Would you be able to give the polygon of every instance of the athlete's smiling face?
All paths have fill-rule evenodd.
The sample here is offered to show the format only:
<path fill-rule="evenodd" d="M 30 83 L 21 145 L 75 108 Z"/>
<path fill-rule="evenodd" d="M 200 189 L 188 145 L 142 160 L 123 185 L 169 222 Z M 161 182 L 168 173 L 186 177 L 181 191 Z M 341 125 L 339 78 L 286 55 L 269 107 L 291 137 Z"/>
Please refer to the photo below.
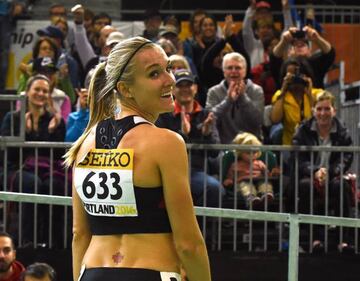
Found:
<path fill-rule="evenodd" d="M 156 116 L 161 113 L 173 111 L 174 103 L 172 93 L 175 81 L 167 55 L 160 47 L 155 46 L 150 48 L 145 48 L 136 54 L 135 59 L 135 69 L 133 82 L 129 87 L 129 94 L 135 101 L 140 110 L 152 116 Z"/>

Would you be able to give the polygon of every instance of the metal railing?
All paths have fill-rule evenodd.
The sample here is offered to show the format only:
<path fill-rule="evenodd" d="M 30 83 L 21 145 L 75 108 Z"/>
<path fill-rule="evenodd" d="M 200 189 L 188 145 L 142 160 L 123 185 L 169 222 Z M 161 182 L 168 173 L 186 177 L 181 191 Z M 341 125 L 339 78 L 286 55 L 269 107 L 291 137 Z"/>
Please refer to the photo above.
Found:
<path fill-rule="evenodd" d="M 209 231 L 207 218 L 203 216 L 202 223 L 202 230 L 205 237 L 209 237 L 212 249 L 221 250 L 229 246 L 235 251 L 239 250 L 242 246 L 247 245 L 249 251 L 258 250 L 253 246 L 259 246 L 261 251 L 275 250 L 280 252 L 287 249 L 282 243 L 287 242 L 286 231 L 287 224 L 280 223 L 274 226 L 269 226 L 266 221 L 262 229 L 251 221 L 239 222 L 235 221 L 231 222 L 219 219 L 213 223 L 216 228 Z M 35 160 L 39 154 L 39 150 L 46 148 L 51 148 L 49 154 L 52 161 L 54 158 L 54 150 L 68 148 L 70 144 L 62 143 L 30 142 L 24 142 L 6 141 L 0 138 L 0 147 L 3 151 L 4 161 L 6 163 L 9 158 L 9 149 L 19 149 L 19 155 L 15 162 L 17 166 L 18 178 L 22 179 L 24 157 L 23 153 L 25 149 L 34 149 Z M 279 154 L 279 162 L 280 170 L 284 170 L 284 154 L 291 152 L 295 153 L 323 151 L 344 153 L 351 152 L 358 156 L 360 151 L 360 147 L 303 147 L 281 146 L 248 146 L 247 149 L 254 152 L 260 149 L 263 151 L 277 151 Z M 31 193 L 35 191 L 39 192 L 39 182 L 41 181 L 37 176 L 40 168 L 35 165 L 34 176 L 34 183 L 24 182 L 18 179 L 18 186 L 12 187 L 9 185 L 9 181 L 14 171 L 4 165 L 2 172 L 3 176 L 1 183 L 4 191 L 13 191 L 13 187 L 17 191 Z M 275 195 L 277 201 L 273 204 L 267 204 L 266 198 L 264 209 L 267 213 L 269 211 L 283 213 L 287 211 L 285 204 L 289 197 L 285 196 L 286 187 L 286 178 L 282 173 L 278 179 L 277 189 Z M 246 208 L 244 201 L 238 193 L 235 184 L 231 189 L 227 189 L 227 192 L 232 192 L 232 196 L 222 198 L 219 191 L 219 207 L 233 209 L 242 208 Z M 70 195 L 70 184 L 66 178 L 69 173 L 65 172 L 62 187 L 53 183 L 56 177 L 52 175 L 54 167 L 50 165 L 49 170 L 49 178 L 50 182 L 48 186 L 47 194 L 54 195 Z M 243 147 L 236 145 L 206 145 L 188 144 L 189 154 L 189 159 L 191 162 L 191 156 L 195 150 L 204 150 L 205 154 L 207 150 L 229 151 L 232 153 L 238 149 Z M 24 219 L 23 216 L 28 214 L 22 213 L 22 209 L 19 205 L 17 209 L 18 217 L 17 229 L 20 246 L 22 242 L 21 239 L 24 233 L 20 222 Z M 223 157 L 221 155 L 218 169 L 216 173 L 219 180 L 221 183 L 224 176 Z M 294 191 L 294 212 L 298 213 L 297 199 L 299 188 L 298 183 L 291 187 Z M 4 203 L 3 224 L 7 226 L 9 218 L 7 214 L 10 210 Z M 50 215 L 49 231 L 49 245 L 51 248 L 53 242 L 51 238 L 52 228 L 53 222 Z M 355 169 L 354 171 L 358 175 L 359 167 L 359 157 L 355 157 L 354 164 Z M 69 214 L 69 210 L 64 209 L 64 224 L 66 225 Z M 358 207 L 353 208 L 353 216 L 357 218 L 359 216 Z M 64 237 L 63 246 L 67 248 L 69 239 L 65 234 Z M 358 238 L 356 229 L 355 238 L 355 249 L 358 250 Z M 38 235 L 34 227 L 34 245 L 36 248 L 37 243 L 36 239 Z M 312 251 L 311 243 L 312 239 L 310 232 L 309 237 L 309 251 Z M 205 172 L 209 174 L 209 166 L 204 164 Z M 327 205 L 325 215 L 332 215 Z M 340 198 L 339 202 L 343 208 L 344 200 Z M 355 199 L 355 206 L 359 204 L 357 197 Z M 37 225 L 36 216 L 34 216 L 34 225 Z M 205 198 L 203 206 L 208 206 Z M 356 179 L 355 186 L 359 185 L 357 177 Z M 324 237 L 327 246 L 328 236 Z M 204 191 L 206 191 L 206 182 L 204 181 Z M 34 186 L 29 191 L 29 184 Z M 266 165 L 270 159 L 265 159 Z M 35 206 L 35 215 L 37 212 L 37 206 Z M 328 195 L 328 191 L 326 191 L 326 199 Z M 51 206 L 49 212 L 53 212 Z M 315 200 L 313 196 L 311 200 Z M 258 233 L 261 237 L 257 237 Z M 242 242 L 238 240 L 242 238 Z"/>
<path fill-rule="evenodd" d="M 226 218 L 252 220 L 269 221 L 289 223 L 290 227 L 290 233 L 288 259 L 288 281 L 298 281 L 299 247 L 299 228 L 300 224 L 314 224 L 329 225 L 331 224 L 339 226 L 360 228 L 360 220 L 347 218 L 329 217 L 308 215 L 266 212 L 222 209 L 199 207 L 195 207 L 196 215 L 217 218 Z M 71 206 L 71 197 L 67 197 L 43 195 L 35 195 L 19 193 L 5 192 L 0 192 L 0 196 L 1 200 L 8 201 L 25 202 L 43 204 L 56 204 L 64 206 Z"/>

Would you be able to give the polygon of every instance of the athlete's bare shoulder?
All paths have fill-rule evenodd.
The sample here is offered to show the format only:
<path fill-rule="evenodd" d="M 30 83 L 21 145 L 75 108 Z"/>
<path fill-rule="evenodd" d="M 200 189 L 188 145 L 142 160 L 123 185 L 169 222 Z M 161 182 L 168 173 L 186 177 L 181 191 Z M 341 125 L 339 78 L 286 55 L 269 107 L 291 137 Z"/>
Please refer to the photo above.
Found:
<path fill-rule="evenodd" d="M 172 145 L 184 145 L 184 142 L 182 137 L 177 133 L 168 129 L 156 127 L 157 126 L 150 126 L 152 127 L 148 128 L 146 133 L 148 137 L 147 139 L 155 146 Z"/>

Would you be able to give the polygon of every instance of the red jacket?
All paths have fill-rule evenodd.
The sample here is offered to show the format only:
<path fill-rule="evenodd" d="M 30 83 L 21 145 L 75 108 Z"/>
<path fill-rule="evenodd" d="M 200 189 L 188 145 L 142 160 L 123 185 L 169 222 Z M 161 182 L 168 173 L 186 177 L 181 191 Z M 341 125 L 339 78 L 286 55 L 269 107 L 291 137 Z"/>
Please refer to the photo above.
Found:
<path fill-rule="evenodd" d="M 13 270 L 13 271 L 12 275 L 5 279 L 0 279 L 0 281 L 20 281 L 21 274 L 25 269 L 25 267 L 18 261 L 14 261 L 11 266 Z"/>

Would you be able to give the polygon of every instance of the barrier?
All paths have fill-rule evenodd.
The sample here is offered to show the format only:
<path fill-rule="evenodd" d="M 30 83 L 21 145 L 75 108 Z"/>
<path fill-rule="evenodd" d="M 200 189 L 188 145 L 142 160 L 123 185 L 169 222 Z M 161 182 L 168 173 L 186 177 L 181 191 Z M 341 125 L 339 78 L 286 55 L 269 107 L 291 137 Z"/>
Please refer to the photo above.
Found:
<path fill-rule="evenodd" d="M 286 222 L 290 223 L 290 244 L 288 262 L 288 281 L 297 281 L 298 279 L 299 238 L 299 224 L 318 224 L 325 225 L 334 224 L 339 226 L 360 228 L 360 220 L 356 219 L 328 217 L 281 213 L 262 212 L 256 211 L 234 210 L 219 209 L 200 207 L 195 207 L 195 211 L 196 215 L 220 218 L 244 219 L 265 221 Z M 9 201 L 39 203 L 56 204 L 66 206 L 71 205 L 71 198 L 69 197 L 38 195 L 33 195 L 21 193 L 4 192 L 0 192 L 0 200 Z"/>
<path fill-rule="evenodd" d="M 267 240 L 267 222 L 272 222 L 279 223 L 279 251 L 284 250 L 281 245 L 282 239 L 282 224 L 289 224 L 289 269 L 288 280 L 297 280 L 298 266 L 299 244 L 300 235 L 299 230 L 300 225 L 304 224 L 335 225 L 342 227 L 360 227 L 360 220 L 347 218 L 333 217 L 328 213 L 322 216 L 286 213 L 282 204 L 283 184 L 283 178 L 281 174 L 279 183 L 280 193 L 279 212 L 270 212 L 265 205 L 265 212 L 240 210 L 236 210 L 238 201 L 237 203 L 236 191 L 233 204 L 234 210 L 222 208 L 195 207 L 196 214 L 203 217 L 203 225 L 202 230 L 205 237 L 207 229 L 206 218 L 217 218 L 212 220 L 218 223 L 218 232 L 217 249 L 221 251 L 221 235 L 222 219 L 229 219 L 233 221 L 233 250 L 238 251 L 237 238 L 238 240 L 237 224 L 238 220 L 244 220 L 249 221 L 249 251 L 252 251 L 252 221 L 264 221 L 264 250 L 267 250 L 266 242 Z M 19 192 L 9 192 L 9 187 L 6 180 L 7 174 L 7 165 L 5 165 L 3 171 L 3 186 L 4 192 L 0 192 L 0 201 L 19 202 L 20 204 L 32 203 L 36 203 L 34 207 L 36 213 L 37 204 L 50 204 L 50 215 L 52 212 L 52 205 L 58 205 L 67 208 L 71 203 L 71 199 L 67 197 L 52 195 L 44 195 L 28 194 L 22 193 L 22 185 L 20 183 Z M 352 152 L 359 156 L 360 150 L 360 146 L 348 147 L 311 147 L 279 146 L 247 146 L 246 149 L 253 153 L 258 150 L 267 151 L 274 151 L 278 152 L 280 156 L 279 160 L 281 169 L 283 167 L 284 159 L 284 153 L 293 152 L 295 153 L 325 151 L 330 152 L 341 152 L 339 153 Z M 69 143 L 25 142 L 18 140 L 5 137 L 0 137 L 0 147 L 4 154 L 5 164 L 9 156 L 8 149 L 13 148 L 19 148 L 19 162 L 22 163 L 22 149 L 31 148 L 35 149 L 35 159 L 38 154 L 38 150 L 44 148 L 50 148 L 50 158 L 53 159 L 53 155 L 54 149 L 65 149 L 69 147 Z M 191 162 L 191 155 L 193 150 L 204 150 L 205 155 L 210 150 L 226 151 L 235 152 L 241 146 L 235 145 L 216 145 L 188 144 L 187 148 L 189 151 L 189 159 Z M 359 168 L 359 157 L 355 157 L 355 170 L 358 174 Z M 5 204 L 3 216 L 4 227 L 6 227 L 6 213 L 7 209 Z M 220 160 L 220 166 L 218 172 L 220 178 L 222 178 L 223 172 Z M 355 239 L 355 248 L 358 249 L 357 232 L 356 228 Z M 21 245 L 21 233 L 22 235 L 21 223 L 19 223 L 19 237 Z M 64 245 L 68 246 L 68 240 L 65 235 L 64 241 Z M 355 217 L 358 217 L 358 208 L 354 209 Z M 21 222 L 21 208 L 19 208 L 19 222 Z M 52 232 L 52 223 L 49 224 L 49 233 Z M 65 222 L 67 219 L 67 211 L 64 209 Z M 52 242 L 50 233 L 49 246 L 51 247 Z M 207 172 L 208 167 L 205 162 L 205 172 Z M 53 193 L 51 184 L 49 194 Z M 36 239 L 36 230 L 34 228 L 34 238 Z M 359 203 L 356 197 L 355 206 Z M 66 232 L 67 225 L 65 223 L 64 230 Z M 34 217 L 34 223 L 36 226 L 36 217 Z M 37 247 L 36 240 L 33 247 Z M 356 178 L 356 186 L 358 186 L 358 181 Z M 265 159 L 266 164 L 270 159 Z M 61 220 L 54 223 L 61 223 Z M 52 170 L 50 166 L 50 175 Z M 22 171 L 20 167 L 19 174 Z M 206 199 L 204 203 L 206 206 Z"/>

